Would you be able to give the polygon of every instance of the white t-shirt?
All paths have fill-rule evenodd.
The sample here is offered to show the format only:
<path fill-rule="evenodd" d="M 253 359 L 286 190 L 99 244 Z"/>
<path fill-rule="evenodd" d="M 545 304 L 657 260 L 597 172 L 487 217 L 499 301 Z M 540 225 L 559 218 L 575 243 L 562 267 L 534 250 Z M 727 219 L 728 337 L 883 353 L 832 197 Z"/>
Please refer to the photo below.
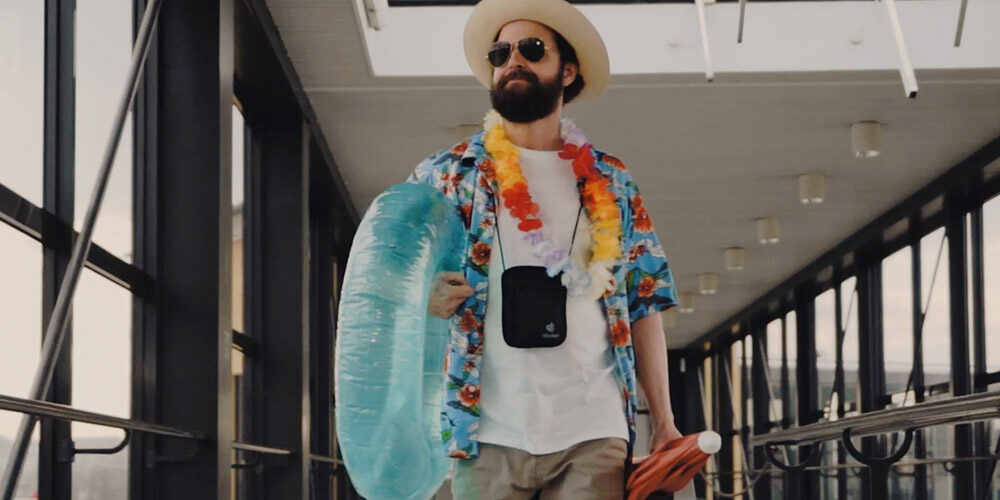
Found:
<path fill-rule="evenodd" d="M 512 348 L 504 341 L 502 331 L 501 249 L 507 268 L 522 265 L 542 266 L 541 260 L 533 255 L 529 244 L 524 242 L 516 220 L 497 198 L 498 233 L 494 238 L 489 266 L 488 298 L 484 329 L 484 350 L 481 365 L 480 423 L 479 441 L 523 450 L 536 455 L 561 451 L 581 442 L 601 438 L 629 439 L 623 399 L 616 379 L 614 359 L 606 321 L 600 302 L 568 297 L 567 302 L 567 335 L 563 344 L 550 348 Z M 520 165 L 534 202 L 538 204 L 544 232 L 559 246 L 568 249 L 572 238 L 574 218 L 579 225 L 571 257 L 577 263 L 589 258 L 591 240 L 586 215 L 579 212 L 580 202 L 571 161 L 559 158 L 557 151 L 541 151 L 518 148 Z"/>

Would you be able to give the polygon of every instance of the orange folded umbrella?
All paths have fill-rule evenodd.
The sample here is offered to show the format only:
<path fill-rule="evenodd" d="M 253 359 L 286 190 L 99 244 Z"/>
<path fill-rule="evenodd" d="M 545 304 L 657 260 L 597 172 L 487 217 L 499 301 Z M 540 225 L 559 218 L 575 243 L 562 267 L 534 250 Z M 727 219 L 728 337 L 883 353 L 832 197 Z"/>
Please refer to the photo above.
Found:
<path fill-rule="evenodd" d="M 627 483 L 628 495 L 627 500 L 643 500 L 656 491 L 677 492 L 684 488 L 703 467 L 710 457 L 721 449 L 721 436 L 713 431 L 706 431 L 699 433 L 687 435 L 669 442 L 664 448 L 646 457 L 632 460 L 637 467 L 630 476 Z"/>

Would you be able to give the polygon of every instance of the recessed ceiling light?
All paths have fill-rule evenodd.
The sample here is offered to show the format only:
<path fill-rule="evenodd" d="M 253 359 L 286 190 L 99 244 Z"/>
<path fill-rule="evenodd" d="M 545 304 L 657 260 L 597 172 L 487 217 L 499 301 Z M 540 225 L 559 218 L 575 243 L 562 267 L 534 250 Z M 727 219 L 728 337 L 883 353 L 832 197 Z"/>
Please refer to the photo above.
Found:
<path fill-rule="evenodd" d="M 826 178 L 824 174 L 820 173 L 807 173 L 799 176 L 799 197 L 802 204 L 818 204 L 823 202 L 825 198 L 826 188 Z"/>
<path fill-rule="evenodd" d="M 857 158 L 873 158 L 879 156 L 882 145 L 882 124 L 876 121 L 860 121 L 851 125 L 851 145 L 853 154 Z"/>
<path fill-rule="evenodd" d="M 761 244 L 775 244 L 779 242 L 779 219 L 776 217 L 763 217 L 756 220 L 758 239 Z"/>
<path fill-rule="evenodd" d="M 671 308 L 664 311 L 662 315 L 663 321 L 664 326 L 672 328 L 676 326 L 677 320 L 677 312 L 675 308 Z"/>
<path fill-rule="evenodd" d="M 747 258 L 747 252 L 745 248 L 741 247 L 731 247 L 726 249 L 725 248 L 724 258 L 725 266 L 728 271 L 741 271 L 745 269 Z"/>
<path fill-rule="evenodd" d="M 713 295 L 717 293 L 718 287 L 718 278 L 716 273 L 698 273 L 699 290 L 702 295 Z"/>
<path fill-rule="evenodd" d="M 686 292 L 681 292 L 678 296 L 678 311 L 683 314 L 689 314 L 694 313 L 694 294 Z"/>

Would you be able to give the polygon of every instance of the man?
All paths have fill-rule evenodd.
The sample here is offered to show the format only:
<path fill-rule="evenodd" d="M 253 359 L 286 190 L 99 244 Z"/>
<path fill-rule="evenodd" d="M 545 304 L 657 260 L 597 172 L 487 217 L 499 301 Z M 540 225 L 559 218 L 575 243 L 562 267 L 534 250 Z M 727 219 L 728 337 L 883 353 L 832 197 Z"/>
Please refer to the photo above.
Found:
<path fill-rule="evenodd" d="M 465 54 L 476 76 L 490 91 L 491 103 L 498 114 L 480 133 L 421 162 L 409 181 L 435 185 L 458 206 L 468 231 L 465 268 L 459 273 L 442 273 L 432 291 L 430 313 L 451 319 L 451 339 L 447 361 L 448 384 L 442 415 L 442 436 L 449 456 L 456 458 L 451 491 L 458 499 L 542 498 L 589 499 L 622 498 L 625 465 L 635 439 L 635 387 L 637 378 L 650 405 L 654 451 L 679 436 L 669 401 L 666 348 L 659 312 L 677 302 L 672 276 L 635 184 L 618 159 L 592 148 L 570 122 L 561 118 L 564 103 L 598 96 L 609 82 L 609 60 L 599 33 L 579 11 L 562 0 L 483 0 L 475 8 L 465 29 Z"/>

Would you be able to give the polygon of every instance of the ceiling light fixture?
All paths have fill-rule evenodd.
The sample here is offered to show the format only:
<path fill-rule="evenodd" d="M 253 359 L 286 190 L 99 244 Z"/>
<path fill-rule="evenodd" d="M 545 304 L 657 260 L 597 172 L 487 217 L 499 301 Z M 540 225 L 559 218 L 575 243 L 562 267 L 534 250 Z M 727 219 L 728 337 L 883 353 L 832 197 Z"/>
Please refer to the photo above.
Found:
<path fill-rule="evenodd" d="M 686 292 L 682 292 L 678 294 L 678 312 L 685 314 L 689 314 L 694 313 L 694 294 Z"/>
<path fill-rule="evenodd" d="M 823 202 L 825 198 L 826 188 L 826 178 L 824 174 L 820 173 L 808 173 L 799 176 L 799 197 L 802 204 L 818 204 Z"/>
<path fill-rule="evenodd" d="M 662 315 L 663 321 L 664 326 L 671 328 L 675 327 L 677 323 L 677 312 L 675 308 L 671 308 L 664 311 Z"/>
<path fill-rule="evenodd" d="M 758 238 L 760 244 L 775 244 L 779 242 L 779 219 L 776 217 L 764 217 L 756 219 Z"/>
<path fill-rule="evenodd" d="M 699 290 L 702 295 L 715 295 L 718 290 L 718 277 L 716 273 L 698 273 Z"/>
<path fill-rule="evenodd" d="M 747 258 L 747 252 L 745 248 L 741 247 L 731 247 L 725 249 L 724 257 L 725 267 L 727 271 L 741 271 L 745 269 Z"/>
<path fill-rule="evenodd" d="M 851 145 L 853 153 L 856 158 L 873 158 L 879 156 L 882 145 L 882 124 L 876 121 L 860 121 L 851 125 Z"/>

